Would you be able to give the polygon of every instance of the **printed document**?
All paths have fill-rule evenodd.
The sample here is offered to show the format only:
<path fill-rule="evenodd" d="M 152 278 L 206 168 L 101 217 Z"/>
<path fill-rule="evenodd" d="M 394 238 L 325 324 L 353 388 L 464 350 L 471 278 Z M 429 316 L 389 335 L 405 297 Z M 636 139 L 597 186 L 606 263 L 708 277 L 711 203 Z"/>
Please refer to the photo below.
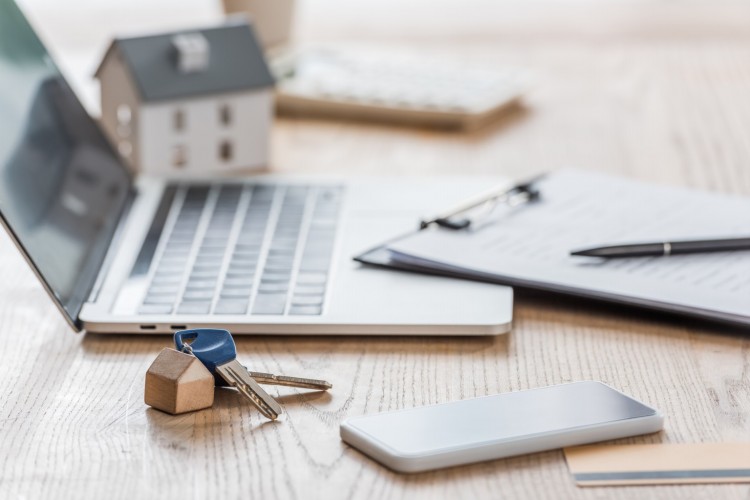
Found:
<path fill-rule="evenodd" d="M 669 256 L 609 259 L 570 256 L 570 251 L 587 247 L 646 242 L 742 237 L 750 236 L 750 199 L 719 194 L 644 183 L 588 172 L 572 170 L 551 174 L 539 182 L 541 200 L 497 215 L 474 229 L 460 230 L 433 228 L 415 233 L 388 246 L 392 260 L 406 264 L 424 266 L 462 276 L 483 278 L 501 283 L 568 293 L 741 323 L 750 324 L 750 251 L 740 251 Z"/>

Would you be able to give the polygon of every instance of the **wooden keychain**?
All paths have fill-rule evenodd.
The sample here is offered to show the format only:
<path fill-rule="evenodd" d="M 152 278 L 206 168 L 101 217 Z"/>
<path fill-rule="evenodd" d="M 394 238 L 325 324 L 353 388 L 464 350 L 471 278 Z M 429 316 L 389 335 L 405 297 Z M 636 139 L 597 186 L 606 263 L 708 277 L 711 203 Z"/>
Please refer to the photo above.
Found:
<path fill-rule="evenodd" d="M 213 374 L 194 356 L 169 348 L 164 348 L 151 365 L 146 373 L 144 399 L 146 404 L 160 410 L 174 415 L 203 409 L 211 407 L 214 400 L 215 380 Z"/>

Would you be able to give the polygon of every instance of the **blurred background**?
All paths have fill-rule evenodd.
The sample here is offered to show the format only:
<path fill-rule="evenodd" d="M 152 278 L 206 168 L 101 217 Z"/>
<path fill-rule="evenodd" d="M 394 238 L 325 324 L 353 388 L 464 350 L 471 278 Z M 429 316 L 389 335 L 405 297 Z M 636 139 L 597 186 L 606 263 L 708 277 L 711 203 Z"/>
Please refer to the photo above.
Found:
<path fill-rule="evenodd" d="M 292 42 L 300 46 L 319 44 L 392 50 L 497 68 L 515 66 L 528 70 L 533 82 L 521 106 L 489 125 L 470 133 L 347 121 L 293 118 L 277 119 L 272 142 L 272 167 L 279 171 L 432 174 L 446 172 L 498 173 L 515 176 L 565 165 L 607 170 L 650 180 L 674 180 L 676 171 L 682 184 L 721 187 L 723 191 L 746 192 L 750 191 L 750 135 L 750 2 L 731 0 L 329 0 L 297 0 Z M 20 0 L 91 112 L 97 113 L 98 93 L 92 75 L 111 37 L 125 35 L 208 24 L 222 18 L 222 4 L 217 0 L 68 0 Z M 716 164 L 723 177 L 719 180 L 709 164 Z"/>

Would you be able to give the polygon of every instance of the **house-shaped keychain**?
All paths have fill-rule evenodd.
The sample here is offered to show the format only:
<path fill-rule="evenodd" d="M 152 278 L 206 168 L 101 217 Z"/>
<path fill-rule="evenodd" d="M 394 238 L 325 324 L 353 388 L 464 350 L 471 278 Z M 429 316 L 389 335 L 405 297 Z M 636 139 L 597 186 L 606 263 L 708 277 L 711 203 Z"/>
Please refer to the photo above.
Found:
<path fill-rule="evenodd" d="M 161 174 L 178 173 L 213 173 L 230 170 L 263 168 L 267 165 L 270 130 L 273 112 L 273 79 L 251 26 L 245 21 L 231 20 L 225 24 L 209 28 L 137 37 L 115 39 L 108 49 L 95 75 L 99 79 L 101 88 L 101 123 L 122 157 L 137 171 Z"/>

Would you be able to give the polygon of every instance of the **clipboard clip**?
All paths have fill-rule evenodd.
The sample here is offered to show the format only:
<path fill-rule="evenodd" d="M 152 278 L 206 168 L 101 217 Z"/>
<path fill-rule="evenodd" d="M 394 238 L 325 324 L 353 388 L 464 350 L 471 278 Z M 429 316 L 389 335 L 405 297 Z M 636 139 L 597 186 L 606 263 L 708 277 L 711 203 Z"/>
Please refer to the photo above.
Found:
<path fill-rule="evenodd" d="M 431 218 L 421 220 L 419 229 L 423 230 L 434 224 L 444 228 L 458 230 L 469 228 L 475 222 L 482 217 L 489 216 L 500 204 L 511 208 L 536 201 L 540 198 L 540 191 L 534 184 L 547 175 L 543 174 L 510 187 L 494 188 L 474 196 Z M 476 213 L 469 215 L 467 213 L 476 209 Z"/>

